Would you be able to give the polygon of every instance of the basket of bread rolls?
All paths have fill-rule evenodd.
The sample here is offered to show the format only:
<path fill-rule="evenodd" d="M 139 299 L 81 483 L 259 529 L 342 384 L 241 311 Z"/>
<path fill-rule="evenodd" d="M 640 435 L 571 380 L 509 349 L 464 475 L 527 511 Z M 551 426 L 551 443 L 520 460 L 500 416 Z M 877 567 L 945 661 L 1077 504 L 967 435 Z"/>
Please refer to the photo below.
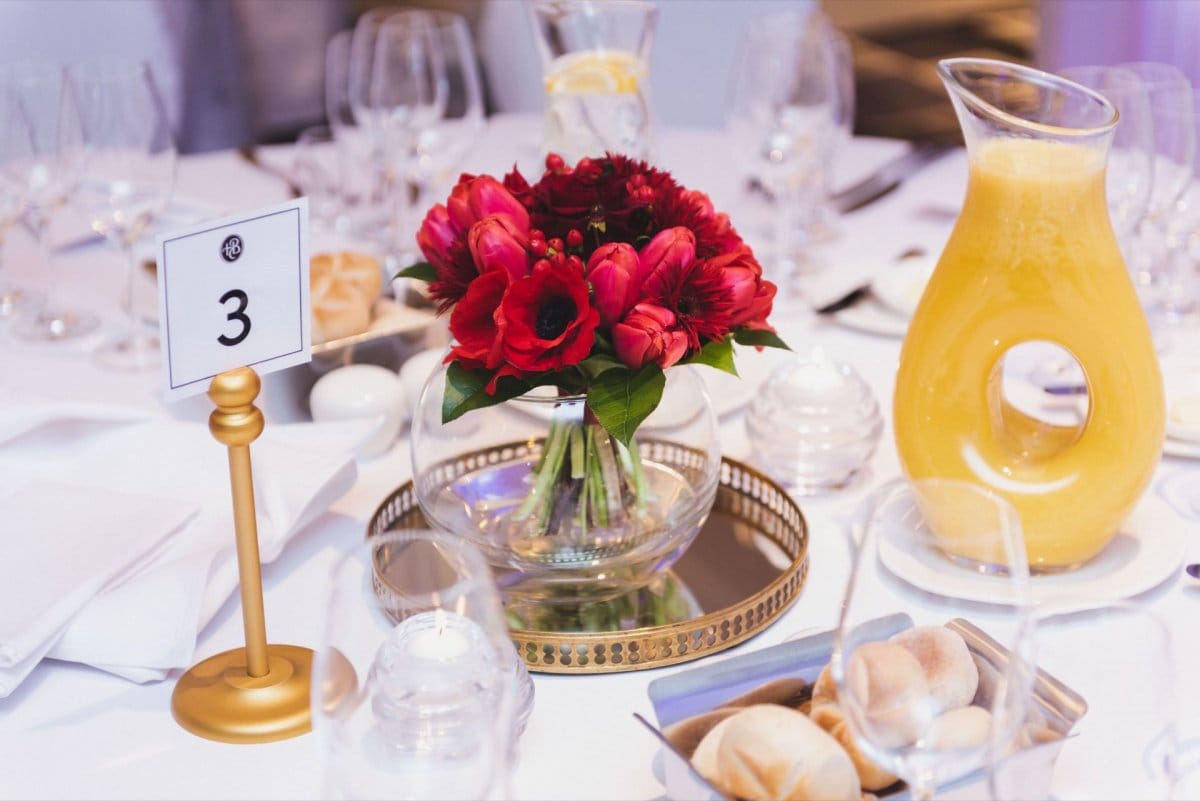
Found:
<path fill-rule="evenodd" d="M 829 666 L 834 636 L 826 632 L 658 679 L 651 683 L 650 694 L 658 718 L 660 738 L 670 746 L 663 752 L 667 793 L 671 799 L 816 800 L 882 798 L 905 793 L 904 783 L 865 753 L 846 719 Z M 941 711 L 933 730 L 947 748 L 981 744 L 989 732 L 990 693 L 1006 660 L 1006 651 L 967 621 L 955 620 L 943 626 L 917 626 L 903 613 L 873 621 L 871 657 L 872 694 L 926 692 Z M 1043 771 L 1047 787 L 1061 741 L 1087 709 L 1082 697 L 1040 672 L 1034 683 L 1034 701 L 1016 743 L 1031 772 Z M 979 771 L 955 783 L 964 786 L 983 780 Z"/>

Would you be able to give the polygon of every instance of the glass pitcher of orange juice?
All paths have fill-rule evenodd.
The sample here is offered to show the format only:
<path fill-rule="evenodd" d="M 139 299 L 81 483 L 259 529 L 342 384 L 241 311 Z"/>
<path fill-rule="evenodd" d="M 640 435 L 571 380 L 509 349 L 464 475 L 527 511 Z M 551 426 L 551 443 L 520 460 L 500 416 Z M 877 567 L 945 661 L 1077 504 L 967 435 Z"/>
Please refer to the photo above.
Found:
<path fill-rule="evenodd" d="M 983 484 L 1007 498 L 1020 513 L 1031 570 L 1046 572 L 1072 569 L 1091 559 L 1112 539 L 1150 482 L 1160 454 L 1164 432 L 1163 386 L 1150 332 L 1110 224 L 1105 199 L 1105 163 L 1117 115 L 1114 105 L 1098 93 L 1042 71 L 991 60 L 951 59 L 938 63 L 964 134 L 970 167 L 963 209 L 910 324 L 901 355 L 894 400 L 896 441 L 902 465 L 909 477 L 961 478 Z M 1050 341 L 1069 351 L 1084 373 L 1089 411 L 1078 426 L 1054 425 L 1026 414 L 1004 399 L 1002 365 L 1009 349 L 1028 341 Z M 932 521 L 961 519 L 951 499 L 926 498 Z M 946 551 L 986 566 L 988 555 L 956 552 L 951 532 L 946 533 Z"/>

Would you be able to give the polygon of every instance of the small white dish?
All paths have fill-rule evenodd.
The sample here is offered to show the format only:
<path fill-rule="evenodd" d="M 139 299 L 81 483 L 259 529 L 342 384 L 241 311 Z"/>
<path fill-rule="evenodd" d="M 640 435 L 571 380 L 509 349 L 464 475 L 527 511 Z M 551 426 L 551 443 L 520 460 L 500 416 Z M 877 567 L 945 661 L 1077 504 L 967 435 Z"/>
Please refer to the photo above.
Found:
<path fill-rule="evenodd" d="M 1071 572 L 1031 576 L 1032 602 L 1062 604 L 1084 610 L 1115 599 L 1131 597 L 1151 589 L 1180 571 L 1187 540 L 1187 525 L 1166 502 L 1150 490 L 1143 498 L 1119 533 L 1102 552 L 1085 565 Z M 938 595 L 994 604 L 996 585 L 1004 579 L 979 573 L 952 563 L 945 555 L 928 546 L 904 550 L 897 542 L 881 542 L 880 560 L 889 571 L 912 586 Z"/>
<path fill-rule="evenodd" d="M 429 377 L 441 364 L 446 354 L 446 348 L 431 348 L 419 352 L 408 358 L 401 366 L 399 372 L 399 379 L 403 385 L 410 415 L 416 411 L 425 384 Z"/>
<path fill-rule="evenodd" d="M 882 271 L 871 283 L 871 293 L 888 309 L 906 318 L 913 315 L 936 264 L 936 258 L 929 256 L 913 256 L 902 260 Z"/>
<path fill-rule="evenodd" d="M 314 422 L 328 422 L 348 420 L 373 420 L 376 424 L 368 428 L 354 448 L 355 455 L 366 458 L 382 455 L 390 448 L 408 414 L 408 404 L 402 381 L 396 373 L 377 365 L 355 364 L 338 368 L 322 376 L 314 385 L 309 396 L 310 411 Z"/>
<path fill-rule="evenodd" d="M 847 328 L 864 333 L 891 338 L 902 338 L 906 335 L 909 318 L 901 315 L 884 305 L 872 295 L 863 300 L 834 314 L 833 319 L 839 324 Z"/>

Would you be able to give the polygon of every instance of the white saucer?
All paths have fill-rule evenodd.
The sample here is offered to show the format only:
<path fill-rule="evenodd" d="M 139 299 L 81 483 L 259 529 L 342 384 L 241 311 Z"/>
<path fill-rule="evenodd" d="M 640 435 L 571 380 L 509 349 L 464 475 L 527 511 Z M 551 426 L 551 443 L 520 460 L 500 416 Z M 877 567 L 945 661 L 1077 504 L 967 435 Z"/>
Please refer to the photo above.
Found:
<path fill-rule="evenodd" d="M 871 292 L 885 307 L 906 318 L 910 318 L 915 312 L 917 306 L 937 262 L 936 258 L 931 256 L 922 256 L 903 259 L 880 273 L 871 283 Z"/>
<path fill-rule="evenodd" d="M 1119 598 L 1128 598 L 1153 588 L 1180 569 L 1186 544 L 1186 524 L 1163 499 L 1148 491 L 1113 541 L 1092 561 L 1069 573 L 1036 575 L 1031 578 L 1033 603 L 1065 604 L 1085 609 Z M 978 573 L 957 565 L 931 547 L 904 550 L 896 543 L 881 543 L 880 560 L 889 571 L 914 587 L 939 595 L 984 603 L 993 603 L 1003 579 Z"/>
<path fill-rule="evenodd" d="M 907 331 L 909 317 L 900 315 L 882 303 L 872 295 L 863 300 L 834 314 L 833 319 L 842 326 L 861 332 L 886 337 L 903 338 Z"/>

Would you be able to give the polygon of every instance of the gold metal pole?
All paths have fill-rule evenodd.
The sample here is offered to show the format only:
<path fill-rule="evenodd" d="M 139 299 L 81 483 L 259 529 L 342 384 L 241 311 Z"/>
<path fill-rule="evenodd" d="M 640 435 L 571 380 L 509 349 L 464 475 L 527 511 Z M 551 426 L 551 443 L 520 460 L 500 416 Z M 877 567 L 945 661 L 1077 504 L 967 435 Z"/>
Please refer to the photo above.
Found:
<path fill-rule="evenodd" d="M 179 724 L 197 735 L 218 741 L 238 743 L 267 742 L 299 735 L 311 730 L 310 698 L 312 651 L 293 645 L 267 645 L 260 564 L 249 444 L 263 432 L 264 416 L 253 404 L 262 384 L 254 371 L 244 367 L 215 376 L 208 393 L 217 408 L 210 417 L 209 428 L 214 437 L 228 447 L 228 453 L 246 647 L 223 652 L 196 664 L 179 679 L 172 697 L 172 711 Z"/>

